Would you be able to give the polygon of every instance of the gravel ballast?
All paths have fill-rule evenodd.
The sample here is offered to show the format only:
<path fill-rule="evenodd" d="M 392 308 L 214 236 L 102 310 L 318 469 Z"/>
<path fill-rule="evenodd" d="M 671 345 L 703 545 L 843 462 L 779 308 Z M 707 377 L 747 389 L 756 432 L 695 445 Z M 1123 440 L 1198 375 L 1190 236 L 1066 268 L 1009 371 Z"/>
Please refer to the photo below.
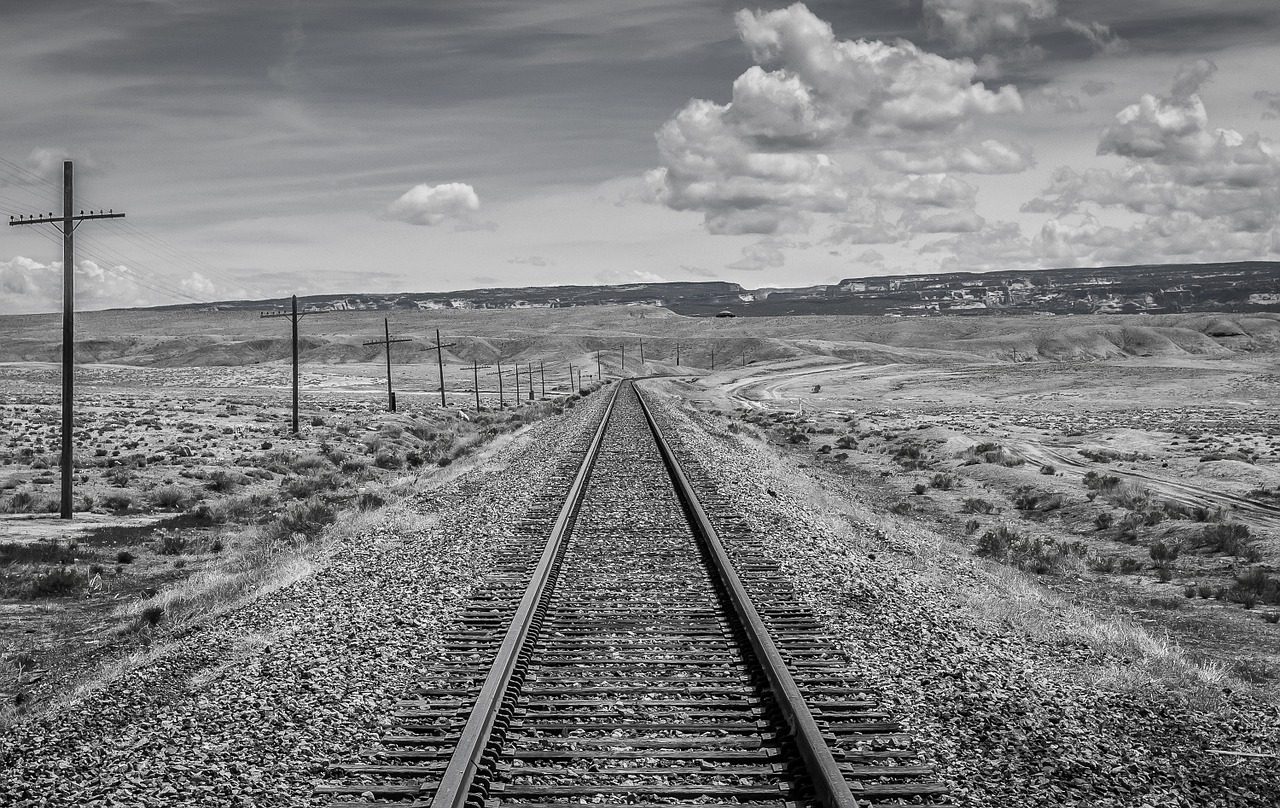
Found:
<path fill-rule="evenodd" d="M 312 795 L 313 784 L 326 778 L 331 763 L 355 761 L 389 725 L 389 710 L 439 643 L 441 631 L 488 568 L 491 555 L 538 496 L 565 449 L 579 442 L 610 391 L 605 389 L 562 416 L 532 425 L 486 462 L 444 484 L 391 506 L 384 518 L 316 562 L 317 570 L 270 594 L 168 639 L 145 660 L 125 665 L 101 683 L 9 728 L 0 739 L 0 804 L 7 806 L 286 806 L 326 804 L 327 798 Z"/>
<path fill-rule="evenodd" d="M 912 733 L 925 761 L 934 764 L 960 804 L 975 806 L 1204 806 L 1273 808 L 1280 800 L 1280 716 L 1274 695 L 1194 667 L 1135 627 L 1113 624 L 1040 588 L 1032 577 L 976 560 L 964 549 L 912 518 L 889 514 L 879 477 L 836 465 L 837 471 L 812 468 L 812 454 L 780 452 L 754 438 L 726 431 L 726 421 L 675 404 L 651 394 L 680 457 L 718 478 L 716 497 L 768 539 L 765 546 L 843 647 L 880 702 Z"/>

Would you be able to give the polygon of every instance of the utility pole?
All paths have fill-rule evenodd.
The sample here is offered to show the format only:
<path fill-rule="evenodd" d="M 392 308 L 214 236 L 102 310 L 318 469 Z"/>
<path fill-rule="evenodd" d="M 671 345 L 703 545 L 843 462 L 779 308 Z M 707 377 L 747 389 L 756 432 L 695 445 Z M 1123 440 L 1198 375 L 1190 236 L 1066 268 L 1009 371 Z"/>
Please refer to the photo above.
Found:
<path fill-rule="evenodd" d="M 82 221 L 92 219 L 124 218 L 125 214 L 80 211 L 80 215 L 73 215 L 73 162 L 67 159 L 64 163 L 63 202 L 63 216 L 55 217 L 51 211 L 47 216 L 10 217 L 9 226 L 51 223 L 63 234 L 63 302 L 62 365 L 61 450 L 60 466 L 61 482 L 60 519 L 71 520 L 72 513 L 74 358 L 74 231 Z"/>
<path fill-rule="evenodd" d="M 290 317 L 292 322 L 292 431 L 295 436 L 299 433 L 299 359 L 298 336 L 298 321 L 301 316 L 312 314 L 326 313 L 320 310 L 298 310 L 297 296 L 293 295 L 291 299 L 291 312 L 279 312 L 261 313 L 260 318 L 285 317 Z"/>
<path fill-rule="evenodd" d="M 640 361 L 643 369 L 644 361 L 645 363 L 644 354 L 644 350 L 643 339 L 640 337 L 639 341 Z"/>
<path fill-rule="evenodd" d="M 715 369 L 715 346 L 716 345 L 712 344 L 710 350 L 711 370 L 714 371 Z"/>
<path fill-rule="evenodd" d="M 681 361 L 680 357 L 682 349 L 690 347 L 691 346 L 684 346 L 678 340 L 675 346 L 676 354 L 676 365 L 680 367 Z"/>
<path fill-rule="evenodd" d="M 366 342 L 362 343 L 366 346 L 375 345 L 384 345 L 386 350 L 386 362 L 388 401 L 389 412 L 396 412 L 396 399 L 392 387 L 391 364 L 390 346 L 394 343 L 411 342 L 408 338 L 391 339 L 389 333 L 389 326 L 388 319 L 384 317 L 384 339 Z"/>
<path fill-rule="evenodd" d="M 573 385 L 574 383 L 574 366 L 570 363 L 568 367 L 569 381 L 569 385 L 567 389 L 568 390 L 567 394 L 571 396 L 574 391 Z"/>
<path fill-rule="evenodd" d="M 544 363 L 541 359 L 539 362 L 539 369 L 541 393 L 541 397 L 544 401 L 546 397 L 545 370 Z"/>
<path fill-rule="evenodd" d="M 625 376 L 625 344 L 621 344 L 619 347 L 621 356 L 620 369 L 620 377 Z"/>
<path fill-rule="evenodd" d="M 497 370 L 498 384 L 500 399 L 500 409 L 505 409 L 505 401 L 501 365 L 500 358 L 497 361 Z"/>
<path fill-rule="evenodd" d="M 443 372 L 442 347 L 453 347 L 456 343 L 441 344 L 440 331 L 436 328 L 435 346 L 426 348 L 429 351 L 434 350 L 437 354 L 439 374 L 441 405 L 442 407 L 447 406 L 445 395 L 445 388 Z"/>
<path fill-rule="evenodd" d="M 517 361 L 513 364 L 515 384 L 515 405 L 518 409 L 521 399 L 520 393 L 519 376 L 519 366 Z"/>
<path fill-rule="evenodd" d="M 597 354 L 597 377 L 602 378 L 601 361 L 601 353 L 598 349 Z"/>
<path fill-rule="evenodd" d="M 745 368 L 746 366 L 746 352 L 744 349 L 742 352 L 742 367 Z"/>
<path fill-rule="evenodd" d="M 477 412 L 480 412 L 481 407 L 479 386 L 478 383 L 478 361 L 473 359 L 473 385 L 475 393 L 476 407 Z"/>
<path fill-rule="evenodd" d="M 533 369 L 532 362 L 529 362 L 527 367 L 528 395 L 528 400 L 532 402 L 535 398 L 533 386 L 532 371 Z"/>

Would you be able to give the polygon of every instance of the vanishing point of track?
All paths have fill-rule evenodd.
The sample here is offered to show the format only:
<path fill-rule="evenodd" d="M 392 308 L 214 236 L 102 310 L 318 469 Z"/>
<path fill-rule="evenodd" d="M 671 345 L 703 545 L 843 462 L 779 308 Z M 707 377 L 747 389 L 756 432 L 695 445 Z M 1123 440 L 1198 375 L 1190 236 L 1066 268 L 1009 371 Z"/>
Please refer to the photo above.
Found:
<path fill-rule="evenodd" d="M 701 502 L 633 383 L 618 385 L 588 447 L 571 455 L 560 477 L 546 482 L 546 504 L 526 514 L 518 535 L 499 553 L 498 568 L 474 594 L 437 657 L 425 663 L 420 684 L 393 713 L 398 729 L 383 738 L 370 763 L 340 766 L 344 782 L 316 787 L 343 806 L 395 805 L 440 808 L 545 808 L 581 803 L 600 805 L 825 806 L 949 805 L 927 767 L 914 765 L 908 739 L 870 699 L 817 622 L 759 550 L 762 540 L 739 528 L 718 536 L 709 514 L 734 522 L 709 495 Z"/>

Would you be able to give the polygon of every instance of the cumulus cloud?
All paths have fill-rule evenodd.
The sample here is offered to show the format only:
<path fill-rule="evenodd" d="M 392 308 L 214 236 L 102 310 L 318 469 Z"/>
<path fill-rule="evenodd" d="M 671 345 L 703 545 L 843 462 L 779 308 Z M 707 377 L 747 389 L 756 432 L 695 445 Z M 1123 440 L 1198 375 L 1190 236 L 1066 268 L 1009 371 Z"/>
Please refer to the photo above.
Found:
<path fill-rule="evenodd" d="M 968 52 L 983 52 L 1002 46 L 1021 45 L 1029 39 L 1032 22 L 1054 18 L 1057 9 L 1055 0 L 923 0 L 924 25 L 929 36 L 946 42 L 958 50 Z"/>
<path fill-rule="evenodd" d="M 938 269 L 946 271 L 969 271 L 989 269 L 1005 269 L 1018 266 L 1038 266 L 1038 255 L 1031 241 L 1023 236 L 1018 225 L 1012 222 L 996 222 L 985 225 L 977 231 L 963 233 L 931 242 L 921 247 L 919 252 L 923 254 L 937 253 L 943 256 Z"/>
<path fill-rule="evenodd" d="M 894 182 L 875 187 L 869 192 L 872 198 L 892 202 L 904 207 L 965 208 L 971 208 L 975 202 L 977 187 L 948 174 L 926 174 L 906 177 Z"/>
<path fill-rule="evenodd" d="M 1106 80 L 1088 79 L 1081 84 L 1081 89 L 1086 95 L 1095 96 L 1111 91 L 1115 85 L 1114 81 Z"/>
<path fill-rule="evenodd" d="M 1027 101 L 1028 106 L 1034 109 L 1046 109 L 1058 113 L 1070 114 L 1083 113 L 1085 108 L 1078 97 L 1064 91 L 1057 87 L 1049 86 L 1040 89 L 1028 96 Z"/>
<path fill-rule="evenodd" d="M 725 266 L 729 269 L 751 271 L 757 271 L 784 266 L 785 258 L 778 242 L 766 239 L 746 246 L 742 248 L 742 259 Z"/>
<path fill-rule="evenodd" d="M 661 166 L 646 176 L 647 195 L 674 209 L 702 212 L 709 232 L 724 234 L 773 234 L 805 231 L 815 213 L 842 214 L 859 198 L 860 172 L 844 167 L 829 153 L 841 150 L 891 150 L 899 154 L 885 159 L 907 166 L 911 154 L 935 145 L 941 138 L 960 139 L 975 120 L 984 116 L 1022 111 L 1022 100 L 1014 86 L 992 90 L 974 80 L 977 68 L 970 59 L 948 59 L 923 51 L 910 42 L 848 41 L 836 39 L 831 26 L 799 3 L 771 12 L 740 11 L 735 18 L 740 36 L 757 63 L 735 80 L 729 104 L 693 99 L 656 133 Z M 1027 162 L 984 143 L 964 149 L 956 146 L 940 165 L 946 170 L 987 169 Z"/>
<path fill-rule="evenodd" d="M 420 184 L 412 188 L 388 206 L 383 213 L 383 218 L 404 222 L 409 224 L 429 226 L 439 224 L 447 219 L 468 220 L 480 207 L 479 198 L 470 184 L 454 182 L 436 185 Z"/>
<path fill-rule="evenodd" d="M 1154 256 L 1255 256 L 1267 250 L 1280 218 L 1280 153 L 1261 135 L 1211 127 L 1198 90 L 1217 70 L 1211 61 L 1197 60 L 1181 66 L 1168 96 L 1143 95 L 1138 102 L 1122 109 L 1100 136 L 1097 153 L 1126 159 L 1120 170 L 1058 168 L 1046 190 L 1023 206 L 1024 211 L 1054 213 L 1060 218 L 1047 224 L 1038 241 L 1048 257 L 1078 260 L 1129 260 L 1136 245 Z M 1098 224 L 1092 212 L 1100 208 L 1121 208 L 1146 218 L 1131 228 L 1122 230 Z M 1068 214 L 1083 214 L 1080 224 L 1063 224 Z"/>
<path fill-rule="evenodd" d="M 72 160 L 74 164 L 74 172 L 77 177 L 102 175 L 106 167 L 93 157 L 87 150 L 69 149 L 62 147 L 36 147 L 30 152 L 25 161 L 26 167 L 34 173 L 47 180 L 55 181 L 60 188 L 64 170 L 63 165 L 66 160 Z"/>
<path fill-rule="evenodd" d="M 1090 42 L 1097 51 L 1104 53 L 1118 53 L 1124 51 L 1127 47 L 1127 42 L 1106 25 L 1098 22 L 1085 23 L 1068 18 L 1063 18 L 1062 23 L 1066 29 L 1082 36 Z"/>
<path fill-rule="evenodd" d="M 1274 119 L 1280 116 L 1280 92 L 1259 90 L 1252 95 L 1253 99 L 1262 102 L 1267 108 L 1262 117 L 1265 119 Z"/>
<path fill-rule="evenodd" d="M 139 285 L 129 267 L 123 265 L 103 266 L 91 260 L 77 261 L 75 274 L 77 310 L 91 310 L 119 307 L 135 307 L 190 302 L 190 298 L 213 300 L 219 297 L 218 291 L 210 280 L 196 272 L 183 277 L 167 279 L 165 285 L 185 293 L 188 299 Z M 44 263 L 20 256 L 0 263 L 0 314 L 16 314 L 59 311 L 62 304 L 62 262 Z"/>
<path fill-rule="evenodd" d="M 945 233 L 973 233 L 982 230 L 986 223 L 984 218 L 972 210 L 958 210 L 925 215 L 919 211 L 907 211 L 899 223 L 914 233 L 928 234 Z"/>
<path fill-rule="evenodd" d="M 1009 143 L 992 139 L 987 139 L 975 144 L 945 147 L 934 150 L 923 150 L 914 152 L 886 149 L 877 153 L 876 158 L 881 165 L 897 172 L 922 174 L 929 173 L 960 172 L 982 174 L 1004 174 L 1019 173 L 1035 166 L 1030 147 L 1024 144 Z"/>
<path fill-rule="evenodd" d="M 538 255 L 524 256 L 507 259 L 507 263 L 512 264 L 523 264 L 538 267 L 546 267 L 554 264 L 554 261 Z"/>

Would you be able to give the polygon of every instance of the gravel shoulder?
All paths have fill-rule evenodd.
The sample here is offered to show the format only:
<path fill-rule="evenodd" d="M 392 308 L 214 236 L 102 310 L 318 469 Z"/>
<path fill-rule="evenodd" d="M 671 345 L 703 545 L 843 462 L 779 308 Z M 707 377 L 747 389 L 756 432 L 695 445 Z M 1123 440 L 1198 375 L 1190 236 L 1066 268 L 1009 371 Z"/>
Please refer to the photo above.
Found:
<path fill-rule="evenodd" d="M 685 459 L 721 471 L 719 494 L 771 542 L 772 554 L 836 637 L 880 700 L 917 739 L 916 745 L 964 806 L 1276 806 L 1280 801 L 1280 710 L 1275 692 L 1236 681 L 1214 666 L 1193 663 L 1177 647 L 1120 618 L 1106 616 L 1041 587 L 1033 576 L 973 558 L 965 547 L 920 519 L 888 512 L 900 496 L 882 477 L 842 466 L 839 471 L 811 467 L 812 453 L 781 451 L 716 417 L 670 398 L 658 402 Z"/>
<path fill-rule="evenodd" d="M 325 804 L 311 789 L 335 761 L 353 761 L 389 723 L 389 710 L 439 643 L 441 632 L 490 565 L 491 556 L 538 494 L 539 481 L 555 467 L 560 448 L 572 445 L 608 396 L 597 394 L 564 415 L 536 423 L 473 468 L 383 509 L 359 532 L 333 549 L 292 583 L 221 616 L 195 626 L 15 726 L 0 737 L 0 803 L 7 806 L 116 805 L 300 806 Z"/>

